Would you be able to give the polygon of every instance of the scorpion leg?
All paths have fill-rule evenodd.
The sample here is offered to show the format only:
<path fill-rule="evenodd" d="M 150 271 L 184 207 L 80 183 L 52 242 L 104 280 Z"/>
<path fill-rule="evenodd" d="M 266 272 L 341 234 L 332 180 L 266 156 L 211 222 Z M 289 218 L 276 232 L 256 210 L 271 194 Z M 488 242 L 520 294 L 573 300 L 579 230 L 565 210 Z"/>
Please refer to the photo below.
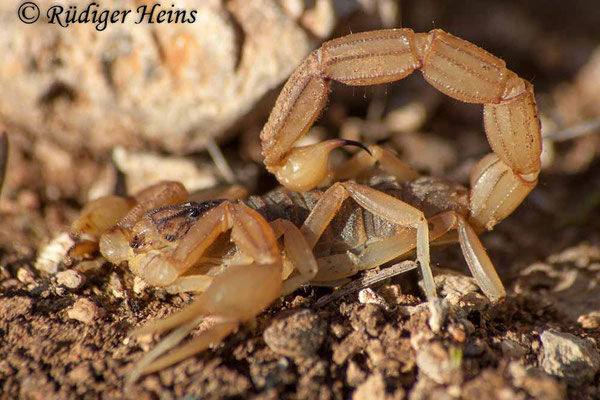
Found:
<path fill-rule="evenodd" d="M 524 179 L 516 173 L 495 154 L 491 153 L 481 159 L 471 173 L 470 212 L 469 222 L 479 231 L 492 229 L 495 224 L 510 215 L 536 185 L 537 180 L 529 181 Z"/>
<path fill-rule="evenodd" d="M 173 284 L 175 280 L 198 262 L 208 247 L 212 245 L 221 234 L 231 230 L 231 239 L 240 249 L 246 255 L 263 264 L 274 262 L 280 263 L 280 258 L 276 251 L 276 241 L 272 229 L 261 215 L 246 206 L 225 201 L 205 212 L 183 236 L 169 249 L 162 248 L 146 250 L 136 250 L 137 254 L 128 261 L 131 269 L 148 283 L 157 286 L 167 286 Z M 136 231 L 143 232 L 153 232 L 150 228 L 152 221 L 144 219 L 136 227 Z M 147 239 L 142 237 L 141 242 L 147 241 L 154 242 L 154 238 Z"/>
<path fill-rule="evenodd" d="M 417 244 L 414 230 L 410 229 L 406 229 L 394 235 L 368 244 L 359 254 L 355 255 L 351 253 L 322 257 L 317 259 L 319 266 L 319 271 L 315 279 L 317 281 L 328 281 L 354 275 L 356 272 L 372 268 L 393 260 L 409 252 L 415 248 Z M 444 221 L 432 220 L 428 221 L 430 226 L 429 237 L 430 242 L 437 240 L 449 230 Z"/>
<path fill-rule="evenodd" d="M 336 254 L 329 256 L 321 257 L 317 259 L 319 270 L 314 280 L 319 284 L 324 284 L 327 282 L 352 276 L 360 271 L 365 270 L 381 265 L 413 250 L 416 246 L 416 237 L 414 229 L 406 229 L 395 235 L 367 244 L 363 250 L 358 254 L 347 252 L 343 254 Z M 430 232 L 430 239 L 433 239 L 432 232 Z"/>
<path fill-rule="evenodd" d="M 313 279 L 317 273 L 318 267 L 312 250 L 307 243 L 299 228 L 289 221 L 282 219 L 278 219 L 270 223 L 277 235 L 283 235 L 284 239 L 284 247 L 286 256 L 293 265 L 297 273 L 289 277 L 283 282 L 282 293 L 284 295 L 291 293 L 301 286 L 307 283 Z"/>
<path fill-rule="evenodd" d="M 204 349 L 211 343 L 218 342 L 237 327 L 238 323 L 229 321 L 222 316 L 218 316 L 217 321 L 211 330 L 204 333 L 190 342 L 155 362 L 155 360 L 178 344 L 204 319 L 204 315 L 190 319 L 186 309 L 180 313 L 150 326 L 137 330 L 132 334 L 142 334 L 146 332 L 158 332 L 174 328 L 153 350 L 144 355 L 127 377 L 127 382 L 130 383 L 138 379 L 141 375 L 159 370 Z M 287 254 L 300 271 L 300 276 L 293 278 L 302 278 L 290 287 L 289 282 L 293 284 L 293 280 L 287 281 L 289 290 L 293 290 L 310 279 L 314 275 L 316 267 L 313 254 L 306 244 L 304 238 L 296 226 L 285 220 L 278 220 L 271 223 L 277 237 L 284 234 L 284 243 Z M 213 277 L 198 275 L 179 277 L 175 282 L 166 288 L 169 291 L 185 291 L 196 290 L 205 291 L 214 280 Z M 259 272 L 255 277 L 261 287 L 266 283 Z M 216 281 L 215 285 L 228 285 L 231 283 Z M 227 268 L 241 268 L 237 264 Z M 252 265 L 244 268 L 253 269 Z M 258 217 L 254 213 L 253 218 Z M 257 251 L 250 251 L 251 254 Z"/>
<path fill-rule="evenodd" d="M 185 292 L 204 292 L 212 283 L 214 279 L 213 277 L 205 275 L 192 275 L 188 276 L 183 276 L 178 278 L 171 284 L 165 287 L 165 290 L 169 293 L 173 294 Z"/>
<path fill-rule="evenodd" d="M 203 316 L 211 316 L 215 318 L 215 325 L 165 356 L 143 368 L 142 373 L 152 372 L 173 364 L 208 347 L 212 343 L 217 342 L 229 334 L 241 323 L 247 321 L 261 312 L 280 296 L 282 285 L 282 264 L 273 230 L 260 214 L 244 205 L 224 202 L 204 215 L 188 232 L 177 246 L 169 255 L 154 254 L 147 260 L 147 264 L 139 268 L 144 279 L 151 277 L 169 277 L 183 271 L 194 263 L 219 235 L 231 229 L 231 239 L 241 251 L 253 259 L 255 263 L 245 266 L 230 266 L 221 274 L 215 277 L 211 285 L 198 298 L 194 303 L 168 318 L 151 323 L 132 332 L 133 335 L 161 332 L 185 325 Z M 163 275 L 157 270 L 168 270 Z"/>
<path fill-rule="evenodd" d="M 498 301 L 502 299 L 506 296 L 506 292 L 502 283 L 485 249 L 479 240 L 475 231 L 464 217 L 453 211 L 447 211 L 434 216 L 429 219 L 430 223 L 438 228 L 440 233 L 449 231 L 455 229 L 458 231 L 459 241 L 464 257 L 473 276 L 481 289 L 488 298 L 493 301 Z"/>
<path fill-rule="evenodd" d="M 313 280 L 313 284 L 321 286 L 339 286 L 340 282 L 344 283 L 346 282 L 345 278 L 352 276 L 359 272 L 358 260 L 356 255 L 348 251 L 347 253 L 337 254 L 317 258 L 318 271 Z"/>
<path fill-rule="evenodd" d="M 310 247 L 314 247 L 324 230 L 339 210 L 344 200 L 350 197 L 362 207 L 375 215 L 404 227 L 416 229 L 416 242 L 417 256 L 425 283 L 425 292 L 428 299 L 436 298 L 434 282 L 430 266 L 429 247 L 429 229 L 426 218 L 421 211 L 395 198 L 377 190 L 351 182 L 338 182 L 327 190 L 312 210 L 301 229 L 305 236 Z"/>

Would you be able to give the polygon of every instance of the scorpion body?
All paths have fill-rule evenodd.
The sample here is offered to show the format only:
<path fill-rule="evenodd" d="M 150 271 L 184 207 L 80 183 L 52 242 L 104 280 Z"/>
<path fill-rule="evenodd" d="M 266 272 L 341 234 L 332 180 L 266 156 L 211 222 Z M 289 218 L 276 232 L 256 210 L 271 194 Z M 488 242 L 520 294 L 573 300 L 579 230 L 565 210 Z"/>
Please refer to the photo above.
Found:
<path fill-rule="evenodd" d="M 392 222 L 360 206 L 352 198 L 342 203 L 340 208 L 323 232 L 313 250 L 319 268 L 310 283 L 319 283 L 330 286 L 340 283 L 341 279 L 354 275 L 360 268 L 360 254 L 372 244 L 403 234 L 410 234 L 411 229 Z M 468 217 L 468 190 L 460 185 L 436 177 L 422 177 L 412 181 L 400 182 L 392 176 L 375 176 L 368 182 L 371 188 L 395 198 L 423 211 L 427 218 L 448 211 L 456 212 L 465 217 Z M 152 210 L 144 216 L 142 226 L 132 238 L 129 244 L 135 251 L 142 252 L 162 241 L 166 243 L 175 243 L 187 235 L 190 229 L 209 211 L 222 204 L 225 200 L 211 200 L 200 202 L 192 202 L 162 207 Z M 256 211 L 269 222 L 280 220 L 288 221 L 300 229 L 325 193 L 325 189 L 315 189 L 305 192 L 290 192 L 281 186 L 263 195 L 254 195 L 244 199 L 237 200 L 237 204 L 243 204 Z M 230 240 L 220 240 L 211 246 L 195 267 L 187 271 L 183 276 L 201 273 L 212 276 L 220 273 L 224 265 L 230 265 L 238 261 L 230 261 L 238 256 L 239 249 Z M 349 262 L 356 264 L 354 268 L 343 269 L 338 271 L 332 263 L 339 262 L 339 257 L 349 257 Z M 449 241 L 457 241 L 455 236 L 444 240 L 440 238 L 436 242 Z M 414 247 L 415 243 L 413 239 L 408 245 Z M 219 260 L 215 263 L 209 261 L 214 259 Z M 177 287 L 171 291 L 179 291 Z M 204 264 L 203 268 L 197 265 Z"/>
<path fill-rule="evenodd" d="M 201 293 L 193 304 L 170 317 L 138 329 L 134 334 L 172 332 L 152 351 L 147 354 L 129 378 L 168 366 L 208 347 L 231 333 L 239 324 L 259 314 L 276 299 L 308 283 L 328 283 L 334 286 L 359 271 L 382 265 L 416 251 L 416 258 L 423 277 L 425 297 L 430 300 L 437 297 L 429 256 L 430 243 L 458 241 L 471 272 L 484 294 L 492 301 L 499 301 L 507 295 L 492 263 L 477 236 L 510 215 L 536 185 L 541 166 L 541 130 L 532 85 L 507 68 L 504 61 L 469 42 L 438 29 L 418 34 L 409 29 L 391 29 L 353 34 L 327 42 L 307 56 L 287 81 L 260 136 L 265 166 L 287 190 L 281 188 L 263 196 L 254 196 L 243 201 L 229 200 L 189 203 L 187 190 L 178 182 L 160 182 L 127 199 L 111 195 L 88 203 L 70 233 L 79 240 L 72 255 L 98 250 L 111 263 L 127 262 L 130 270 L 149 284 L 173 291 L 196 291 Z M 348 140 L 332 139 L 306 146 L 296 146 L 323 109 L 332 81 L 354 86 L 388 83 L 401 79 L 417 71 L 435 88 L 458 101 L 483 105 L 484 127 L 492 150 L 472 168 L 469 190 L 434 178 L 420 178 L 418 173 L 384 148 L 372 144 L 332 171 L 328 169 L 328 156 L 334 149 L 350 144 Z M 206 315 L 217 319 L 212 327 L 160 359 L 155 359 L 180 342 Z"/>
<path fill-rule="evenodd" d="M 407 228 L 389 221 L 359 206 L 353 199 L 344 202 L 323 233 L 313 250 L 318 262 L 320 258 L 349 251 L 357 256 L 369 244 L 398 234 Z M 435 177 L 421 177 L 416 180 L 400 182 L 392 176 L 384 177 L 377 176 L 371 179 L 368 186 L 402 201 L 424 212 L 425 216 L 428 218 L 445 211 L 455 211 L 464 216 L 468 216 L 468 190 L 460 185 Z M 264 195 L 254 196 L 240 201 L 259 212 L 268 221 L 279 219 L 286 219 L 301 228 L 310 213 L 321 198 L 325 190 L 315 189 L 305 192 L 290 192 L 281 186 Z M 315 280 L 319 281 L 318 274 Z"/>

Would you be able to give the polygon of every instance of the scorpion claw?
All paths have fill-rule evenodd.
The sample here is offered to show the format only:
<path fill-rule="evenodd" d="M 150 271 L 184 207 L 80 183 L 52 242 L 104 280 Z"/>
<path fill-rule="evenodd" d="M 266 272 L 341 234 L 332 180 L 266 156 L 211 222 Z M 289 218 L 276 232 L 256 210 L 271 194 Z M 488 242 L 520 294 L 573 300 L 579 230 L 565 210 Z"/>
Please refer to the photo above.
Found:
<path fill-rule="evenodd" d="M 213 327 L 171 351 L 164 356 L 162 355 L 180 342 L 191 330 L 192 324 L 187 325 L 179 328 L 161 342 L 157 347 L 156 352 L 147 354 L 132 371 L 127 380 L 133 382 L 143 375 L 159 371 L 204 350 L 214 343 L 218 343 L 237 328 L 238 322 L 217 322 Z"/>
<path fill-rule="evenodd" d="M 132 372 L 135 379 L 143 374 L 157 371 L 193 355 L 218 342 L 234 330 L 240 324 L 256 316 L 281 295 L 281 263 L 268 265 L 256 264 L 245 266 L 232 266 L 222 274 L 216 277 L 210 287 L 191 305 L 168 318 L 158 321 L 154 321 L 147 325 L 132 331 L 131 335 L 138 336 L 144 334 L 161 332 L 174 329 L 158 346 L 160 350 L 143 358 Z M 177 345 L 201 319 L 208 316 L 212 317 L 215 324 L 196 337 L 183 344 L 164 356 L 159 357 L 164 353 Z"/>

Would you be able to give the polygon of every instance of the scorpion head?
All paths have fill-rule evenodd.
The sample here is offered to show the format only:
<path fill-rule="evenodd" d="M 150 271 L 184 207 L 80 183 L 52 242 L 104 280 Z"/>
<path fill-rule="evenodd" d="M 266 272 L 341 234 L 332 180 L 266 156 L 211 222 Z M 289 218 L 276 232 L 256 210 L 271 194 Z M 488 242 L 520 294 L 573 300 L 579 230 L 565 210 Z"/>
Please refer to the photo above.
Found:
<path fill-rule="evenodd" d="M 152 230 L 163 239 L 169 242 L 174 242 L 186 235 L 190 228 L 208 211 L 222 203 L 225 200 L 212 200 L 199 203 L 197 202 L 188 202 L 177 205 L 161 207 L 150 211 L 145 215 L 144 220 L 146 220 L 145 229 L 139 230 L 135 229 L 137 232 L 135 242 L 130 243 L 131 247 L 140 247 L 142 242 L 144 242 L 144 237 L 149 235 L 148 229 Z"/>

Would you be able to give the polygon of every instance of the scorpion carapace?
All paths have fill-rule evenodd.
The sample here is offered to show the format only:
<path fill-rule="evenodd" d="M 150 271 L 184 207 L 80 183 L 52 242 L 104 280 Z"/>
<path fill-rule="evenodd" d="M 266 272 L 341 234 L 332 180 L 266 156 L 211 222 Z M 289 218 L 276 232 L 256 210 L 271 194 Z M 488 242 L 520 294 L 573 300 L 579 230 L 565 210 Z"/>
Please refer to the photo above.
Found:
<path fill-rule="evenodd" d="M 154 226 L 164 239 L 170 242 L 177 241 L 187 234 L 190 228 L 208 211 L 221 204 L 224 200 L 219 199 L 202 202 L 191 202 L 161 207 L 148 212 L 145 216 Z M 138 242 L 143 240 L 136 236 Z M 129 245 L 133 248 L 137 247 L 132 244 Z"/>

